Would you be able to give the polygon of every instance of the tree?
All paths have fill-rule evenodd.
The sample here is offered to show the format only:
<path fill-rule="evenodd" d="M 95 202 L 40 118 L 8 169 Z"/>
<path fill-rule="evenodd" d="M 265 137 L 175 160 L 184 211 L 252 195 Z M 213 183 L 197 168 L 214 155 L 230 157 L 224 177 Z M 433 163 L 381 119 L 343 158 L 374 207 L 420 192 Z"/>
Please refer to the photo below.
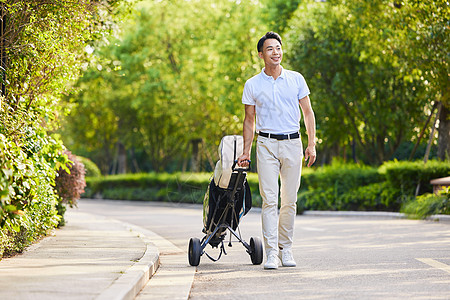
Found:
<path fill-rule="evenodd" d="M 245 79 L 260 71 L 256 54 L 256 42 L 249 43 L 250 38 L 257 39 L 256 30 L 260 25 L 257 15 L 257 4 L 247 3 L 198 0 L 142 3 L 114 39 L 110 39 L 106 45 L 95 49 L 93 62 L 77 85 L 83 91 L 72 98 L 75 113 L 67 118 L 67 123 L 71 125 L 70 134 L 65 134 L 67 144 L 78 143 L 80 148 L 85 144 L 92 145 L 100 155 L 100 145 L 87 136 L 93 126 L 102 126 L 106 121 L 101 114 L 88 114 L 87 107 L 106 106 L 102 110 L 112 117 L 111 123 L 100 129 L 111 138 L 108 145 L 120 141 L 126 148 L 145 153 L 152 169 L 160 171 L 170 169 L 170 164 L 179 164 L 176 168 L 180 169 L 180 161 L 187 161 L 189 157 L 197 157 L 196 148 L 200 153 L 198 161 L 206 157 L 209 162 L 222 136 L 226 134 L 241 134 L 243 108 L 240 100 Z M 102 91 L 97 91 L 100 82 Z M 140 164 L 145 165 L 145 158 Z"/>
<path fill-rule="evenodd" d="M 66 145 L 71 149 L 81 155 L 85 156 L 90 155 L 97 163 L 104 174 L 109 173 L 114 156 L 115 145 L 118 143 L 117 135 L 118 127 L 118 119 L 122 110 L 118 108 L 117 97 L 118 95 L 111 93 L 111 81 L 108 80 L 109 73 L 105 70 L 98 71 L 95 62 L 92 62 L 93 68 L 85 71 L 83 75 L 78 81 L 77 86 L 78 92 L 69 97 L 74 101 L 71 103 L 66 103 L 65 106 L 72 114 L 72 118 L 64 118 L 62 125 L 63 131 L 62 137 Z M 95 102 L 91 99 L 99 99 Z"/>
<path fill-rule="evenodd" d="M 370 163 L 380 163 L 390 158 L 402 141 L 411 139 L 414 127 L 423 122 L 422 112 L 427 102 L 422 97 L 425 90 L 424 84 L 419 75 L 402 61 L 402 54 L 389 42 L 393 39 L 404 40 L 404 34 L 395 29 L 395 8 L 385 1 L 357 2 L 330 1 L 325 3 L 308 2 L 302 5 L 294 16 L 288 36 L 289 53 L 287 55 L 289 63 L 296 69 L 304 73 L 312 89 L 312 99 L 318 118 L 318 135 L 327 153 L 333 149 L 344 149 L 356 142 L 356 157 Z M 345 151 L 340 154 L 345 156 Z"/>
<path fill-rule="evenodd" d="M 442 160 L 450 158 L 450 93 L 449 74 L 450 72 L 448 58 L 450 40 L 448 32 L 448 28 L 450 12 L 450 5 L 448 1 L 440 0 L 425 1 L 409 0 L 397 9 L 401 11 L 402 18 L 398 26 L 407 32 L 408 41 L 403 45 L 398 45 L 409 53 L 408 62 L 420 71 L 426 84 L 429 95 L 429 102 L 433 103 L 442 103 L 439 118 L 439 126 L 438 151 L 437 156 Z"/>
<path fill-rule="evenodd" d="M 402 67 L 402 71 L 405 81 L 417 80 L 425 91 L 418 97 L 423 97 L 420 102 L 424 102 L 423 111 L 427 114 L 431 106 L 437 103 L 443 103 L 440 111 L 438 157 L 444 159 L 450 155 L 450 122 L 448 115 L 450 86 L 448 82 L 449 67 L 447 59 L 449 48 L 448 21 L 449 23 L 450 7 L 448 1 L 436 0 L 427 2 L 411 0 L 409 1 L 391 3 L 387 1 L 367 2 L 356 2 L 349 4 L 352 10 L 358 12 L 370 11 L 371 7 L 378 8 L 386 13 L 372 16 L 359 23 L 360 32 L 365 33 L 371 40 L 378 41 L 377 45 L 382 45 L 384 49 L 392 49 Z M 382 39 L 374 39 L 380 29 L 389 30 L 387 35 L 382 35 Z M 377 49 L 376 44 L 371 44 L 371 49 Z"/>

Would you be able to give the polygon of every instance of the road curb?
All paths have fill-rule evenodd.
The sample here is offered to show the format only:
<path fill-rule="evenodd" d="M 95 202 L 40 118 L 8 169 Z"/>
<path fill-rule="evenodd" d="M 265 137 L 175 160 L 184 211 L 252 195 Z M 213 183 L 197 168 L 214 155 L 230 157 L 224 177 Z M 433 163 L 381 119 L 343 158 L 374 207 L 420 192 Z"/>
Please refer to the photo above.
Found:
<path fill-rule="evenodd" d="M 304 211 L 302 215 L 307 216 L 315 216 L 338 217 L 365 217 L 372 218 L 393 219 L 409 219 L 407 215 L 403 213 L 393 212 L 368 211 L 323 211 L 307 210 L 309 211 Z M 439 215 L 432 215 L 426 218 L 427 221 L 432 221 L 450 223 L 450 215 L 443 215 L 437 214 Z"/>
<path fill-rule="evenodd" d="M 133 300 L 145 286 L 158 269 L 160 262 L 160 254 L 157 247 L 152 243 L 148 237 L 141 232 L 137 230 L 135 226 L 115 219 L 109 219 L 122 224 L 129 230 L 135 233 L 138 237 L 142 239 L 146 246 L 145 254 L 134 264 L 129 268 L 105 290 L 95 299 L 99 300 Z"/>
<path fill-rule="evenodd" d="M 158 270 L 158 274 L 152 278 L 144 289 L 140 293 L 136 299 L 139 300 L 166 300 L 184 300 L 189 299 L 190 291 L 192 287 L 196 270 L 196 268 L 188 265 L 187 257 L 187 253 L 182 249 L 177 246 L 170 241 L 150 230 L 136 225 L 131 225 L 133 230 L 140 232 L 150 238 L 157 247 L 160 253 L 161 266 Z"/>
<path fill-rule="evenodd" d="M 323 211 L 309 210 L 303 212 L 303 215 L 308 216 L 314 216 L 349 217 L 365 217 L 378 218 L 401 219 L 406 219 L 407 217 L 404 213 L 390 212 L 367 211 Z"/>
<path fill-rule="evenodd" d="M 429 217 L 426 220 L 441 222 L 450 223 L 450 215 L 433 215 Z"/>

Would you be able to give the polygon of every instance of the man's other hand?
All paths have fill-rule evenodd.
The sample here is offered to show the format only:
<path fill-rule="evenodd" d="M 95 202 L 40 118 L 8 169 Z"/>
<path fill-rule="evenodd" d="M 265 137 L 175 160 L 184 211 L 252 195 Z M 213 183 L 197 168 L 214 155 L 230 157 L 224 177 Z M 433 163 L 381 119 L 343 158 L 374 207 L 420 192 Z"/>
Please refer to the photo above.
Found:
<path fill-rule="evenodd" d="M 308 146 L 305 151 L 305 161 L 309 161 L 308 162 L 307 166 L 310 167 L 313 165 L 316 159 L 316 153 L 315 146 Z"/>

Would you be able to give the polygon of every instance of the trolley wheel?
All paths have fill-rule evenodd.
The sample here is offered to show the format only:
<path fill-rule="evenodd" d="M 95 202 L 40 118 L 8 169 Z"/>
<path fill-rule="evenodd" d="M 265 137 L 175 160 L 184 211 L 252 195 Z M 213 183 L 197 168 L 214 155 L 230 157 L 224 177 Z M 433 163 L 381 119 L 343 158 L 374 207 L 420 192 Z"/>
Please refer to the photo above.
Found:
<path fill-rule="evenodd" d="M 250 246 L 251 252 L 250 254 L 252 263 L 255 265 L 259 265 L 262 263 L 263 259 L 263 246 L 261 241 L 259 237 L 252 237 L 250 240 Z"/>
<path fill-rule="evenodd" d="M 197 238 L 191 238 L 189 244 L 188 254 L 189 264 L 192 266 L 198 266 L 200 261 L 201 251 L 201 244 L 199 239 Z"/>

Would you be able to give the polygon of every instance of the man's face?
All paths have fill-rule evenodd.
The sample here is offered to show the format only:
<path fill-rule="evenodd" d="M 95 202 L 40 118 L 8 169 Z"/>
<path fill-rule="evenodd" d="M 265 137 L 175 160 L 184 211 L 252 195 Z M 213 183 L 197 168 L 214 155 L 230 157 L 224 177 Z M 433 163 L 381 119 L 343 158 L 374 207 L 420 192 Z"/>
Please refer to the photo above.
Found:
<path fill-rule="evenodd" d="M 268 39 L 264 41 L 262 52 L 258 53 L 259 57 L 264 60 L 265 65 L 270 66 L 276 66 L 281 64 L 283 54 L 281 45 L 278 40 L 274 39 Z"/>

